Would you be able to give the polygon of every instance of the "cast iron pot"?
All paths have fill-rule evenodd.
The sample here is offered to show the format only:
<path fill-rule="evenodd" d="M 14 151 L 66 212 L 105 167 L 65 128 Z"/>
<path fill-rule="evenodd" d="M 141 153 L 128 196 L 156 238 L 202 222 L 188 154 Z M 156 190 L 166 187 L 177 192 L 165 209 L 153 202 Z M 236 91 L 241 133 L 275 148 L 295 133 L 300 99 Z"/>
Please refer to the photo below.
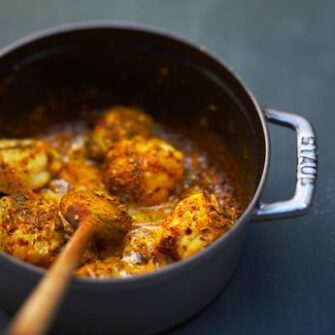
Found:
<path fill-rule="evenodd" d="M 316 138 L 310 123 L 301 116 L 262 108 L 246 87 L 224 63 L 197 46 L 177 37 L 155 29 L 139 26 L 104 23 L 65 26 L 30 36 L 0 50 L 0 136 L 28 136 L 54 122 L 66 121 L 91 108 L 121 103 L 141 106 L 155 117 L 192 130 L 212 143 L 213 154 L 219 155 L 223 147 L 228 149 L 236 165 L 234 171 L 244 211 L 235 226 L 226 234 L 206 249 L 189 259 L 176 263 L 154 273 L 130 278 L 104 280 L 74 279 L 55 323 L 56 329 L 65 334 L 146 334 L 161 331 L 175 325 L 197 313 L 219 293 L 228 281 L 237 266 L 243 247 L 249 223 L 256 220 L 273 219 L 305 214 L 311 206 L 317 172 Z M 271 204 L 261 203 L 260 198 L 268 172 L 270 149 L 267 122 L 272 122 L 294 129 L 297 135 L 297 176 L 295 196 L 290 200 Z M 1 253 L 0 258 L 0 302 L 7 311 L 13 313 L 26 297 L 43 275 L 43 270 Z"/>

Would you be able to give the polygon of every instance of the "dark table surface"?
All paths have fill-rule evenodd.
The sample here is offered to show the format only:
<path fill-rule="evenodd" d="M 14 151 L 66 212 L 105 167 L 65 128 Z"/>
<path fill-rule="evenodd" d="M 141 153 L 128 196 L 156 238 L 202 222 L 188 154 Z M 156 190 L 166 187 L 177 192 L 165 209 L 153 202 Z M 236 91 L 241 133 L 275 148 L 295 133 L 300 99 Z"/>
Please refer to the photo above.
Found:
<path fill-rule="evenodd" d="M 93 20 L 120 20 L 140 22 L 155 25 L 180 34 L 207 47 L 229 62 L 253 92 L 262 104 L 303 115 L 312 121 L 318 134 L 320 162 L 320 174 L 314 209 L 306 216 L 296 219 L 257 223 L 251 225 L 244 253 L 239 268 L 231 281 L 218 298 L 196 317 L 166 333 L 169 334 L 273 334 L 335 334 L 335 223 L 333 218 L 335 201 L 335 154 L 335 110 L 335 2 L 331 0 L 312 1 L 308 0 L 248 0 L 234 1 L 212 0 L 169 0 L 116 1 L 108 0 L 95 1 L 37 0 L 0 0 L 0 47 L 32 32 L 49 27 L 70 22 Z M 292 196 L 295 174 L 295 137 L 289 131 L 271 127 L 273 153 L 270 175 L 264 197 L 268 202 Z M 0 328 L 8 321 L 8 315 L 0 312 Z"/>

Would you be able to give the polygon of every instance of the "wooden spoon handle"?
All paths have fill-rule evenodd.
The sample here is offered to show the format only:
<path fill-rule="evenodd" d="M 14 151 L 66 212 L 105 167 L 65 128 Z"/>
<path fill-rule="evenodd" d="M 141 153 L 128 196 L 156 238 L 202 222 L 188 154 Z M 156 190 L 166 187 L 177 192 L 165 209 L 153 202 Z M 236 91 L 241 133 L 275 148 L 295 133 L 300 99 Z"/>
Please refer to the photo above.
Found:
<path fill-rule="evenodd" d="M 77 265 L 80 257 L 85 249 L 93 231 L 92 225 L 82 223 L 75 232 L 70 240 L 59 255 L 54 263 L 41 281 L 18 311 L 6 330 L 6 334 L 11 335 L 39 335 L 46 334 L 53 319 L 56 313 L 67 288 L 74 269 Z"/>

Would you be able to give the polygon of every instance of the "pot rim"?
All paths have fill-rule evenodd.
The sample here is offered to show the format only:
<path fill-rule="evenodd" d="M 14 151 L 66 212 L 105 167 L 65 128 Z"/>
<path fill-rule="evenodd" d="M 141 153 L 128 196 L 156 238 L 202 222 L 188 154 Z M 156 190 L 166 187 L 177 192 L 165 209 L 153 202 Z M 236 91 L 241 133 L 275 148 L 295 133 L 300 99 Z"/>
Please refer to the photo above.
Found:
<path fill-rule="evenodd" d="M 176 273 L 182 269 L 186 271 L 200 263 L 205 262 L 208 257 L 215 252 L 219 245 L 227 243 L 242 225 L 248 223 L 248 220 L 257 204 L 263 189 L 269 169 L 270 153 L 270 143 L 267 123 L 261 107 L 254 96 L 230 65 L 215 53 L 204 50 L 203 46 L 197 44 L 183 37 L 178 34 L 169 32 L 159 27 L 140 23 L 120 21 L 84 21 L 84 22 L 64 24 L 32 33 L 15 41 L 0 49 L 0 59 L 19 48 L 41 39 L 64 33 L 70 33 L 76 31 L 82 31 L 96 29 L 119 29 L 131 31 L 139 31 L 147 34 L 169 39 L 185 46 L 206 54 L 206 56 L 228 71 L 234 78 L 247 95 L 256 111 L 262 126 L 265 143 L 265 153 L 262 173 L 257 187 L 248 205 L 233 227 L 227 232 L 203 250 L 187 259 L 170 264 L 167 266 L 156 270 L 150 273 L 121 278 L 98 279 L 90 278 L 74 278 L 73 283 L 77 286 L 85 288 L 96 288 L 105 287 L 105 285 L 113 285 L 121 288 L 127 285 L 137 285 L 141 283 L 152 282 L 169 274 Z M 42 276 L 46 271 L 45 269 L 22 261 L 0 250 L 0 257 L 4 259 L 16 267 L 20 267 L 38 277 Z"/>

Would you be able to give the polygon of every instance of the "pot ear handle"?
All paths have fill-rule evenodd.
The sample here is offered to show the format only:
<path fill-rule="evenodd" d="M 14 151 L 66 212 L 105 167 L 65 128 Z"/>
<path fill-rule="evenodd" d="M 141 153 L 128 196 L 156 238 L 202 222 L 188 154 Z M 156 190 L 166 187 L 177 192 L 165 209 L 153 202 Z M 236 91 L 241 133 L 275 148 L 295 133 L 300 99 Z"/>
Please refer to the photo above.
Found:
<path fill-rule="evenodd" d="M 280 111 L 268 108 L 263 108 L 266 118 L 269 122 L 290 128 L 296 131 L 297 139 L 297 168 L 295 193 L 292 199 L 284 201 L 268 204 L 260 202 L 255 211 L 255 220 L 265 220 L 277 218 L 284 218 L 303 215 L 307 213 L 312 205 L 315 189 L 315 185 L 318 169 L 318 160 L 316 135 L 312 126 L 308 120 L 301 116 Z"/>

